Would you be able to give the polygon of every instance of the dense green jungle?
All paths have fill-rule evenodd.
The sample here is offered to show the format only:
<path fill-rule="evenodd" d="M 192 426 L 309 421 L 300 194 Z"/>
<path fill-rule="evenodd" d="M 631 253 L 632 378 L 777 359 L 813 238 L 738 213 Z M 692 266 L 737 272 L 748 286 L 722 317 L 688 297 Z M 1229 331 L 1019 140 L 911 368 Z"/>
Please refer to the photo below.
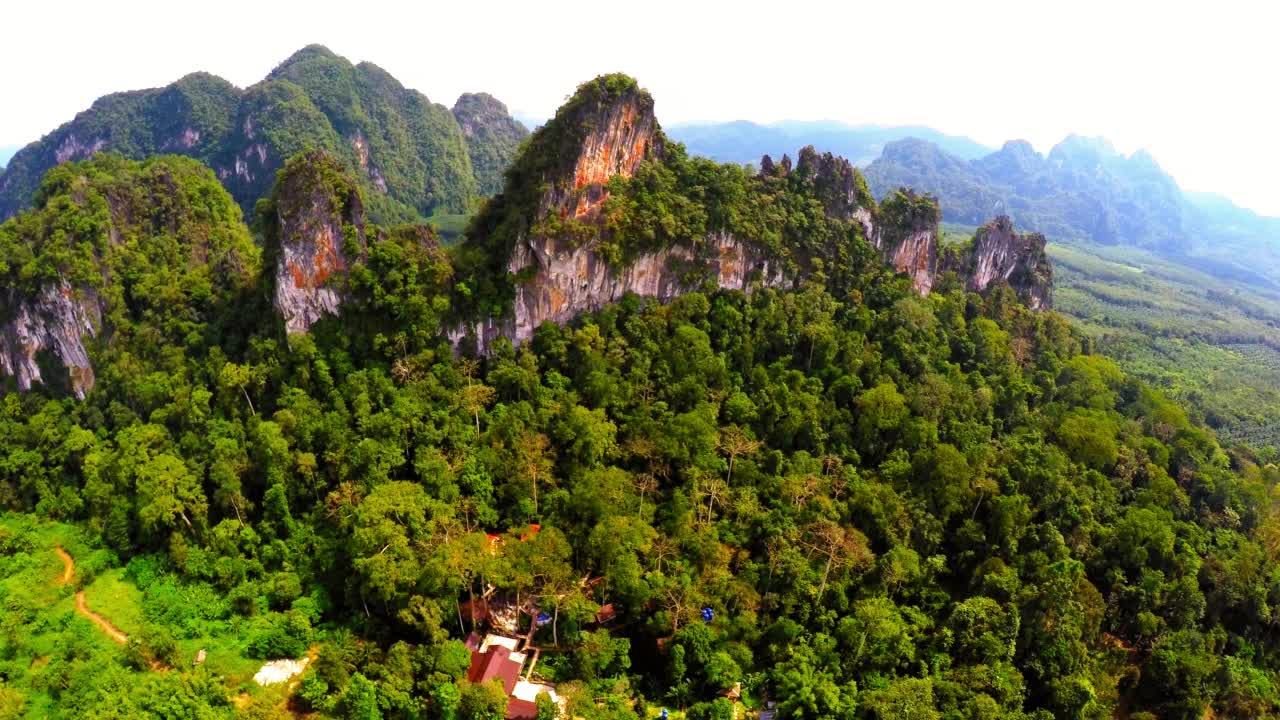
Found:
<path fill-rule="evenodd" d="M 528 138 L 484 97 L 444 111 L 383 74 L 311 47 L 245 92 L 203 76 L 110 102 L 100 125 L 160 132 L 163 118 L 202 117 L 219 141 L 180 153 L 154 139 L 52 164 L 49 147 L 20 151 L 0 179 L 35 186 L 0 229 L 0 718 L 636 719 L 941 720 L 1004 718 L 1263 718 L 1280 716 L 1280 468 L 1276 467 L 1279 292 L 1143 245 L 1050 238 L 1048 256 L 1008 277 L 1045 284 L 1051 259 L 1054 309 L 1031 310 L 1017 281 L 976 289 L 944 262 L 926 292 L 884 258 L 890 239 L 938 238 L 941 256 L 977 250 L 992 226 L 944 224 L 946 197 L 897 191 L 877 199 L 857 168 L 809 148 L 781 163 L 724 164 L 689 153 L 652 120 L 652 97 L 622 74 L 590 80 Z M 551 255 L 587 252 L 600 279 L 622 277 L 646 258 L 665 257 L 680 290 L 660 299 L 631 293 L 535 328 L 527 341 L 477 337 L 474 329 L 516 320 L 539 274 L 512 261 L 534 240 Z M 518 711 L 501 679 L 478 678 L 475 639 L 503 625 L 537 658 L 524 677 L 550 689 Z M 243 117 L 261 102 L 287 133 L 251 183 L 215 169 L 245 141 Z M 730 288 L 726 241 L 760 262 Z"/>

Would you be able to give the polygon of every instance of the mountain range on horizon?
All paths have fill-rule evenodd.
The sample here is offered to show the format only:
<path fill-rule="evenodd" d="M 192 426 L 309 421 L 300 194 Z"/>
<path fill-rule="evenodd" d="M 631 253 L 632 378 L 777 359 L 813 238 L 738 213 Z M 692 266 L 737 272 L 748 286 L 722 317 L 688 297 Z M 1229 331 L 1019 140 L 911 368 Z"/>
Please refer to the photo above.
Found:
<path fill-rule="evenodd" d="M 916 137 L 933 142 L 953 154 L 966 159 L 974 159 L 995 150 L 967 137 L 952 135 L 921 125 L 900 126 L 869 124 L 853 124 L 829 120 L 788 120 L 775 123 L 763 124 L 747 120 L 720 122 L 673 124 L 667 130 L 671 138 L 685 144 L 689 152 L 718 161 L 742 164 L 757 163 L 764 154 L 779 157 L 807 144 L 846 158 L 858 166 L 864 166 L 877 159 L 888 143 L 909 137 Z"/>
<path fill-rule="evenodd" d="M 885 127 L 825 122 L 790 122 L 766 125 L 745 121 L 671 126 L 669 136 L 686 144 L 689 152 L 725 162 L 756 163 L 763 154 L 778 157 L 783 149 L 809 143 L 847 158 L 864 169 L 873 193 L 880 199 L 902 186 L 938 196 L 945 222 L 978 227 L 995 214 L 1008 214 L 1019 226 L 1040 232 L 1057 241 L 1088 240 L 1104 244 L 1140 247 L 1177 258 L 1188 257 L 1201 269 L 1256 285 L 1276 287 L 1274 277 L 1280 269 L 1280 219 L 1263 216 L 1215 193 L 1185 192 L 1145 149 L 1124 155 L 1105 138 L 1069 135 L 1043 155 L 1025 140 L 1010 140 L 997 150 L 967 138 L 920 126 Z"/>
<path fill-rule="evenodd" d="M 408 221 L 444 213 L 463 218 L 500 189 L 504 172 L 535 121 L 484 93 L 463 94 L 452 109 L 432 102 L 368 61 L 355 64 L 314 44 L 294 53 L 260 82 L 243 90 L 208 73 L 192 73 L 163 88 L 109 94 L 37 142 L 0 158 L 0 218 L 28 206 L 43 174 L 55 165 L 106 150 L 136 159 L 166 152 L 192 156 L 211 167 L 248 216 L 286 158 L 308 146 L 328 150 L 361 178 L 374 219 Z M 690 154 L 735 164 L 753 164 L 766 154 L 778 158 L 808 144 L 862 166 L 875 196 L 882 198 L 902 186 L 937 195 L 945 221 L 977 227 L 995 214 L 1009 214 L 1018 225 L 1059 240 L 1084 239 L 1211 258 L 1223 275 L 1264 275 L 1280 267 L 1280 220 L 1263 217 L 1218 195 L 1184 192 L 1145 150 L 1125 156 L 1104 139 L 1070 136 L 1043 155 L 1024 140 L 1007 141 L 1000 149 L 924 126 L 853 125 L 841 122 L 792 120 L 769 124 L 738 120 L 732 122 L 676 124 L 665 129 L 669 139 L 683 143 Z M 453 222 L 453 235 L 463 230 L 461 220 Z"/>
<path fill-rule="evenodd" d="M 1036 151 L 1027 140 L 1016 138 L 1008 140 L 999 149 L 963 135 L 951 134 L 928 125 L 899 125 L 872 123 L 852 123 L 836 120 L 789 120 L 767 123 L 739 119 L 725 121 L 671 124 L 666 129 L 672 138 L 685 144 L 689 152 L 722 162 L 756 163 L 763 154 L 778 156 L 795 148 L 797 142 L 814 144 L 818 148 L 845 157 L 859 167 L 867 167 L 880 158 L 886 147 L 897 141 L 913 139 L 931 143 L 950 155 L 968 162 L 998 152 L 1010 143 Z M 1055 148 L 1065 142 L 1089 141 L 1111 156 L 1152 158 L 1147 150 L 1139 149 L 1125 156 L 1105 137 L 1069 133 Z M 1239 205 L 1225 194 L 1205 191 L 1183 191 L 1189 196 L 1196 196 L 1200 202 L 1225 208 L 1228 203 L 1238 211 L 1268 218 L 1272 216 Z M 516 113 L 518 119 L 531 129 L 537 125 L 530 116 Z"/>

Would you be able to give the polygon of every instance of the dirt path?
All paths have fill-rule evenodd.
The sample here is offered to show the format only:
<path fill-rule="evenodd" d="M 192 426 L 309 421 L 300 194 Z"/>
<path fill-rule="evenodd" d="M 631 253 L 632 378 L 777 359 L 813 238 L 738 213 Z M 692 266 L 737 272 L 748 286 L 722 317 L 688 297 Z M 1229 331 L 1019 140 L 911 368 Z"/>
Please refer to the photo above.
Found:
<path fill-rule="evenodd" d="M 85 592 L 81 590 L 75 594 L 76 611 L 96 625 L 117 643 L 124 644 L 128 642 L 128 636 L 103 617 L 89 609 L 87 605 Z M 64 570 L 58 584 L 64 585 L 70 582 L 74 575 L 74 559 L 62 548 L 58 546 L 54 549 L 64 563 Z"/>
<path fill-rule="evenodd" d="M 67 584 L 72 580 L 74 573 L 74 562 L 72 557 L 64 549 L 59 546 L 55 546 L 55 551 L 61 559 L 64 565 L 64 570 L 62 575 L 58 584 L 63 585 Z"/>
<path fill-rule="evenodd" d="M 129 637 L 113 625 L 106 619 L 91 610 L 87 607 L 85 594 L 84 590 L 76 593 L 76 611 L 97 625 L 110 637 L 118 643 L 123 644 L 127 643 Z"/>

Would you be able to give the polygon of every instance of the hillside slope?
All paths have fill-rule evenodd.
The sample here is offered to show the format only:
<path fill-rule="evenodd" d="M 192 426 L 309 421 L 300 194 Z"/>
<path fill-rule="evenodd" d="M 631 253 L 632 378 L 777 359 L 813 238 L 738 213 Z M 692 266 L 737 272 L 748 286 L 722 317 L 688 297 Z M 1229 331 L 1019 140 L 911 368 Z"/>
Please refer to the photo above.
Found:
<path fill-rule="evenodd" d="M 474 218 L 459 253 L 460 305 L 471 307 L 470 318 L 455 330 L 454 340 L 468 338 L 483 350 L 500 338 L 523 344 L 544 321 L 563 323 L 634 293 L 669 300 L 698 288 L 711 286 L 749 291 L 760 287 L 793 288 L 822 273 L 834 282 L 853 283 L 860 273 L 883 262 L 909 277 L 915 290 L 926 295 L 945 272 L 959 273 L 970 290 L 985 292 L 1012 279 L 1015 289 L 1034 309 L 1049 306 L 1050 268 L 1043 260 L 1044 238 L 1025 243 L 1007 223 L 995 244 L 976 243 L 964 251 L 975 255 L 940 266 L 937 245 L 938 212 L 934 199 L 904 191 L 876 204 L 858 170 L 849 161 L 805 146 L 793 164 L 789 156 L 761 158 L 759 171 L 688 156 L 684 147 L 669 140 L 654 115 L 654 100 L 627 76 L 609 75 L 584 84 L 547 124 L 535 131 L 507 173 L 507 185 Z M 1028 262 L 1036 269 L 1023 273 L 1015 270 Z"/>
<path fill-rule="evenodd" d="M 43 174 L 54 165 L 87 158 L 97 151 L 113 151 L 135 160 L 166 152 L 191 156 L 210 166 L 250 218 L 256 201 L 269 193 L 276 172 L 287 158 L 309 147 L 327 150 L 355 172 L 368 192 L 370 209 L 380 219 L 407 219 L 439 212 L 466 213 L 482 191 L 470 161 L 472 153 L 484 158 L 483 181 L 491 188 L 493 173 L 500 172 L 516 149 L 510 122 L 501 103 L 491 105 L 468 138 L 451 110 L 404 86 L 370 62 L 355 65 L 320 46 L 309 46 L 292 55 L 260 82 L 242 91 L 218 77 L 203 73 L 189 75 L 167 87 L 108 95 L 66 124 L 18 152 L 0 178 L 0 218 L 28 206 Z"/>
<path fill-rule="evenodd" d="M 971 160 L 963 160 L 924 140 L 907 140 L 889 144 L 880 158 L 867 167 L 867 178 L 878 197 L 904 185 L 938 193 L 945 221 L 975 225 L 994 212 L 1008 213 L 1016 222 L 1057 238 L 1088 238 L 1097 242 L 1151 248 L 1169 252 L 1186 252 L 1192 244 L 1190 219 L 1177 185 L 1144 153 L 1123 157 L 1102 140 L 1071 136 L 1055 147 L 1047 157 L 1040 155 L 1025 141 L 1011 141 L 995 153 Z"/>

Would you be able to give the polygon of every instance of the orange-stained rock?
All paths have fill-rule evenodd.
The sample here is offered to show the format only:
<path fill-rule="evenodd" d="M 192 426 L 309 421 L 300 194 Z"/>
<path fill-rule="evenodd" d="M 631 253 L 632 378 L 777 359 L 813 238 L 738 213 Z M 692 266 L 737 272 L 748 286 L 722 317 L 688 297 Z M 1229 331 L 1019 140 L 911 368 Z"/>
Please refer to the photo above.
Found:
<path fill-rule="evenodd" d="M 928 295 L 935 281 L 937 272 L 939 208 L 931 196 L 918 196 L 913 192 L 906 190 L 885 200 L 881 207 L 881 221 L 878 226 L 862 216 L 856 217 L 868 230 L 867 237 L 885 260 L 897 271 L 909 275 L 916 291 L 922 295 Z"/>
<path fill-rule="evenodd" d="M 632 293 L 665 301 L 709 284 L 726 289 L 791 286 L 802 280 L 808 259 L 774 248 L 775 258 L 758 242 L 721 231 L 629 258 L 626 267 L 611 267 L 598 248 L 613 239 L 602 213 L 612 179 L 633 177 L 645 161 L 664 159 L 663 136 L 653 113 L 653 100 L 629 79 L 607 76 L 586 84 L 547 126 L 535 132 L 509 178 L 526 184 L 507 187 L 503 194 L 521 198 L 534 188 L 537 201 L 523 214 L 498 218 L 512 244 L 504 269 L 518 280 L 510 310 L 505 316 L 451 329 L 448 334 L 456 344 L 471 336 L 482 353 L 500 336 L 519 344 L 530 339 L 543 322 L 566 323 L 581 313 L 595 311 Z M 938 231 L 940 216 L 935 198 L 903 192 L 877 205 L 859 171 L 846 160 L 808 147 L 801 150 L 795 165 L 786 155 L 776 164 L 766 155 L 760 163 L 763 184 L 776 184 L 820 203 L 824 214 L 840 228 L 822 240 L 832 247 L 805 250 L 840 258 L 848 250 L 839 243 L 868 241 L 895 270 L 909 276 L 916 291 L 929 294 L 939 273 Z M 1003 264 L 984 273 L 1000 280 L 1011 276 Z M 471 239 L 484 247 L 484 237 Z"/>
<path fill-rule="evenodd" d="M 575 158 L 564 158 L 571 162 L 572 183 L 555 182 L 543 200 L 541 210 L 588 221 L 596 219 L 601 205 L 609 197 L 605 186 L 614 176 L 631 177 L 645 158 L 662 156 L 663 143 L 653 109 L 652 99 L 645 93 L 638 91 L 608 98 L 598 105 L 587 108 L 587 117 L 572 119 L 587 129 Z"/>
<path fill-rule="evenodd" d="M 349 263 L 343 249 L 344 229 L 349 226 L 355 229 L 358 248 L 364 249 L 364 216 L 359 194 L 353 181 L 342 172 L 336 160 L 317 150 L 296 163 L 291 161 L 282 174 L 274 196 L 279 248 L 275 272 L 274 305 L 284 320 L 287 333 L 304 333 L 323 316 L 339 314 Z M 337 174 L 326 174 L 326 170 L 335 170 Z"/>

